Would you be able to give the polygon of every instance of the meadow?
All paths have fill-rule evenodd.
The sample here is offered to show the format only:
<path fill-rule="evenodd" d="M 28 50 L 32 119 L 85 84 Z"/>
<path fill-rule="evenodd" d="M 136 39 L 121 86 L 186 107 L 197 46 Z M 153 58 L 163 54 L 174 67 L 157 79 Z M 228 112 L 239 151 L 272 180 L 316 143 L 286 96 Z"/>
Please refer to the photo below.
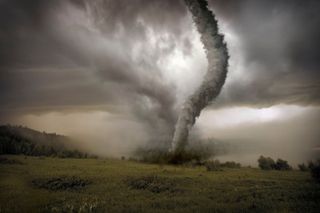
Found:
<path fill-rule="evenodd" d="M 319 212 L 320 206 L 320 185 L 311 178 L 310 173 L 295 170 L 289 171 L 264 171 L 257 168 L 225 168 L 221 171 L 208 172 L 204 166 L 182 166 L 149 164 L 132 161 L 116 159 L 67 159 L 44 157 L 31 157 L 6 155 L 7 161 L 0 163 L 0 212 L 119 212 L 251 212 Z"/>

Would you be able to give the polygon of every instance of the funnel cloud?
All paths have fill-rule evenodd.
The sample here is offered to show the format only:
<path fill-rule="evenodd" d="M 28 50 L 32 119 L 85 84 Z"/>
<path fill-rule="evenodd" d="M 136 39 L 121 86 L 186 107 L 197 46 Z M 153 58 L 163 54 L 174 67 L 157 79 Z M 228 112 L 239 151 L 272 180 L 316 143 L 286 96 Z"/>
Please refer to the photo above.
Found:
<path fill-rule="evenodd" d="M 200 113 L 214 98 L 218 96 L 223 85 L 224 85 L 227 74 L 228 60 L 229 57 L 227 47 L 223 35 L 219 34 L 218 29 L 218 24 L 213 13 L 208 8 L 208 3 L 204 0 L 199 0 L 195 1 L 191 0 L 184 0 L 191 13 L 195 24 L 201 36 L 201 40 L 204 46 L 208 63 L 208 68 L 203 81 L 199 88 L 186 100 L 180 112 L 175 131 L 171 147 L 172 151 L 177 152 L 183 150 L 187 142 L 190 129 L 191 129 Z"/>

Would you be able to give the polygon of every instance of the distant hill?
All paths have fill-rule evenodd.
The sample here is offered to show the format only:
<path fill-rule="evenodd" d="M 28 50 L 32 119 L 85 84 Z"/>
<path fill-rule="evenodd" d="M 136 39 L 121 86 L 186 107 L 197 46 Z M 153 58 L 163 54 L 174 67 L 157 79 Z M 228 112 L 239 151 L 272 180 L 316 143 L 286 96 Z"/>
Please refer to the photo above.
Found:
<path fill-rule="evenodd" d="M 20 126 L 2 125 L 4 126 L 0 126 L 0 154 L 21 154 L 35 156 L 45 156 L 64 157 L 85 158 L 90 156 L 88 154 L 77 150 L 76 142 L 68 137 L 60 135 L 53 133 L 40 132 L 26 127 Z"/>

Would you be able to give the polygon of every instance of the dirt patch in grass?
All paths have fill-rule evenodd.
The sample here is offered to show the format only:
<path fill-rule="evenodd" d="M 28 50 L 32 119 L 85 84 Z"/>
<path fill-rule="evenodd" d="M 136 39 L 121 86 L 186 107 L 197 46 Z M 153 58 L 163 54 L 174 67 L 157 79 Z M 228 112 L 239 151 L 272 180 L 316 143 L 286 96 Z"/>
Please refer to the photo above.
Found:
<path fill-rule="evenodd" d="M 132 178 L 128 178 L 127 177 L 126 182 L 129 187 L 129 188 L 139 190 L 147 190 L 152 192 L 155 193 L 169 192 L 171 193 L 182 192 L 182 190 L 178 188 L 177 189 L 177 184 L 172 180 L 168 178 L 165 178 L 157 176 L 143 176 L 145 177 Z"/>
<path fill-rule="evenodd" d="M 33 180 L 32 183 L 36 187 L 54 191 L 65 190 L 78 190 L 83 188 L 89 184 L 92 183 L 88 180 L 82 179 L 78 177 L 73 176 L 71 177 L 63 176 L 61 177 L 45 178 L 41 178 Z"/>
<path fill-rule="evenodd" d="M 0 158 L 0 164 L 23 164 L 21 161 L 13 159 L 9 159 L 1 157 Z"/>

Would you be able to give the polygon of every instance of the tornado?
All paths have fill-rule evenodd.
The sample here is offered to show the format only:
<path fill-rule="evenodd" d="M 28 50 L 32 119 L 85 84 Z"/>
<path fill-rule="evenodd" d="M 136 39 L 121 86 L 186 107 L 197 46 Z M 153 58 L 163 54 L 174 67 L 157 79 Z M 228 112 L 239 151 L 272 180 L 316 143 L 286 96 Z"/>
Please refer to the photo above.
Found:
<path fill-rule="evenodd" d="M 204 0 L 185 0 L 186 5 L 192 15 L 192 17 L 198 31 L 205 50 L 208 63 L 207 71 L 199 88 L 190 96 L 187 99 L 184 103 L 179 114 L 175 129 L 170 151 L 177 153 L 183 151 L 186 145 L 187 145 L 189 132 L 203 109 L 215 98 L 218 96 L 225 82 L 227 76 L 228 62 L 229 57 L 226 43 L 224 41 L 224 36 L 218 33 L 218 24 L 214 14 L 208 9 L 208 3 Z"/>

